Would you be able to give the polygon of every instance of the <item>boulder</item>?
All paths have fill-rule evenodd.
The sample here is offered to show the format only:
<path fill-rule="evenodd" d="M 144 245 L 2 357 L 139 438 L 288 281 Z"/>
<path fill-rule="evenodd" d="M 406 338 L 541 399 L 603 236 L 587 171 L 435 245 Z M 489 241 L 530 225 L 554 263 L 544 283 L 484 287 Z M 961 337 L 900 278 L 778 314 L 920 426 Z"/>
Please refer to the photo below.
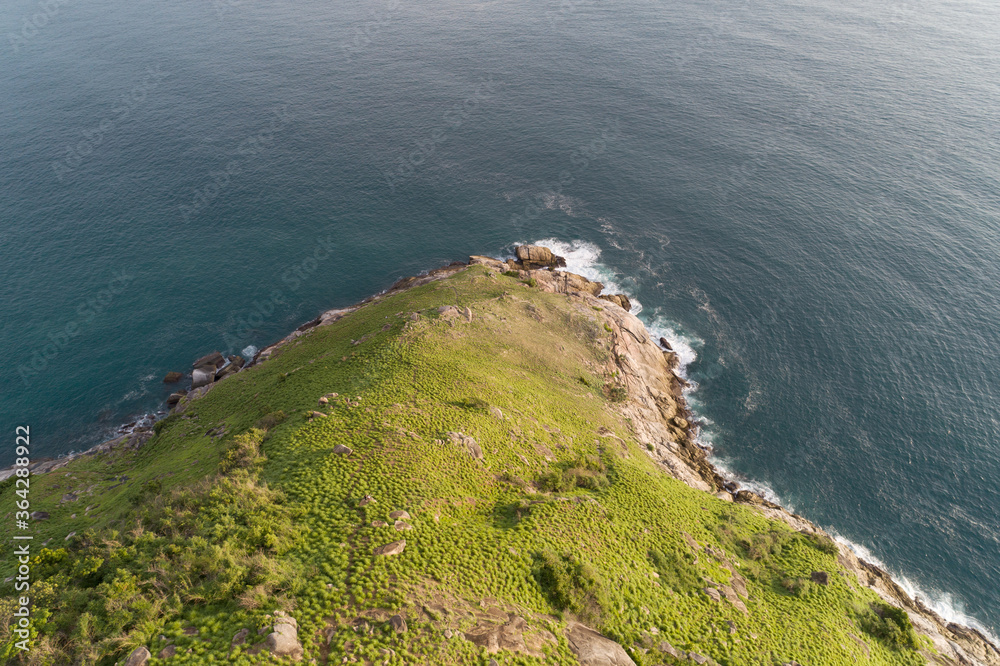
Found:
<path fill-rule="evenodd" d="M 163 380 L 164 383 L 175 383 L 179 381 L 183 378 L 183 373 L 172 371 L 166 374 Z"/>
<path fill-rule="evenodd" d="M 376 502 L 376 500 L 370 495 L 366 494 L 359 503 L 359 506 L 363 507 Z"/>
<path fill-rule="evenodd" d="M 312 419 L 313 418 L 325 418 L 327 415 L 321 412 L 317 411 L 312 411 L 310 415 Z"/>
<path fill-rule="evenodd" d="M 573 623 L 568 627 L 569 631 L 567 636 L 570 648 L 582 666 L 635 666 L 634 662 L 620 645 L 582 624 Z"/>
<path fill-rule="evenodd" d="M 659 342 L 661 347 L 668 351 L 673 352 L 672 346 L 670 344 L 664 337 L 660 337 Z"/>
<path fill-rule="evenodd" d="M 376 549 L 375 548 L 374 555 L 382 555 L 386 556 L 397 555 L 404 551 L 406 544 L 406 540 L 398 540 L 400 541 L 391 542 Z"/>
<path fill-rule="evenodd" d="M 564 258 L 556 256 L 550 249 L 544 247 L 533 245 L 523 245 L 516 248 L 515 253 L 519 262 L 523 265 L 525 269 L 546 268 L 554 268 L 567 265 Z"/>
<path fill-rule="evenodd" d="M 231 641 L 231 645 L 234 646 L 242 645 L 245 643 L 250 632 L 248 628 L 244 628 L 235 633 Z"/>
<path fill-rule="evenodd" d="M 333 453 L 340 455 L 349 455 L 354 452 L 351 448 L 341 444 L 337 444 L 333 449 Z"/>
<path fill-rule="evenodd" d="M 371 522 L 372 527 L 386 527 L 387 523 L 383 521 L 377 520 Z"/>
<path fill-rule="evenodd" d="M 829 585 L 829 573 L 822 571 L 815 571 L 811 573 L 810 578 L 812 582 L 823 585 Z"/>
<path fill-rule="evenodd" d="M 184 391 L 171 393 L 166 400 L 166 404 L 171 407 L 177 404 L 186 394 Z"/>
<path fill-rule="evenodd" d="M 401 520 L 397 520 L 394 524 L 395 531 L 408 531 L 413 529 L 412 525 Z"/>
<path fill-rule="evenodd" d="M 229 355 L 228 359 L 230 363 L 238 368 L 243 368 L 246 362 L 242 356 L 236 355 Z"/>
<path fill-rule="evenodd" d="M 132 651 L 132 652 L 124 663 L 124 666 L 141 666 L 145 665 L 151 656 L 150 651 L 145 646 L 141 646 Z"/>
<path fill-rule="evenodd" d="M 329 403 L 329 399 L 325 397 L 320 397 L 317 403 L 321 406 L 326 405 Z"/>
<path fill-rule="evenodd" d="M 221 353 L 217 351 L 197 359 L 191 366 L 195 369 L 205 367 L 210 367 L 214 370 L 221 366 L 225 363 L 225 359 Z"/>
<path fill-rule="evenodd" d="M 705 664 L 709 662 L 709 658 L 705 656 L 698 653 L 693 652 L 689 652 L 688 655 L 690 660 L 700 665 Z"/>
<path fill-rule="evenodd" d="M 447 435 L 451 441 L 464 446 L 469 454 L 475 459 L 482 459 L 484 456 L 482 449 L 478 444 L 475 439 L 460 432 L 448 432 Z"/>
<path fill-rule="evenodd" d="M 288 657 L 296 661 L 300 660 L 303 655 L 303 648 L 297 637 L 297 621 L 280 609 L 273 613 L 274 617 L 273 632 L 269 634 L 265 640 L 264 645 L 267 650 L 276 656 L 283 657 Z"/>
<path fill-rule="evenodd" d="M 687 652 L 673 647 L 668 641 L 661 641 L 659 645 L 659 650 L 664 653 L 670 655 L 676 659 L 683 660 L 687 658 Z"/>
<path fill-rule="evenodd" d="M 521 617 L 511 614 L 507 622 L 502 625 L 482 621 L 475 627 L 464 634 L 465 638 L 476 645 L 485 648 L 488 654 L 494 654 L 502 650 L 525 653 L 529 652 L 523 637 L 523 632 L 527 627 L 526 621 Z"/>
<path fill-rule="evenodd" d="M 390 625 L 397 634 L 406 633 L 408 629 L 405 619 L 401 615 L 397 614 L 390 617 L 389 622 Z"/>
<path fill-rule="evenodd" d="M 605 294 L 598 297 L 616 305 L 627 311 L 631 311 L 631 302 L 625 294 Z"/>
<path fill-rule="evenodd" d="M 192 389 L 196 389 L 211 384 L 215 379 L 215 368 L 212 366 L 203 366 L 193 370 L 192 375 Z"/>
<path fill-rule="evenodd" d="M 30 514 L 31 520 L 44 520 L 48 519 L 51 515 L 47 512 L 41 511 L 35 511 Z"/>
<path fill-rule="evenodd" d="M 171 644 L 164 647 L 158 654 L 158 659 L 168 659 L 176 655 L 176 645 Z"/>
<path fill-rule="evenodd" d="M 390 513 L 388 517 L 395 519 L 410 519 L 411 517 L 406 510 L 395 510 Z"/>
<path fill-rule="evenodd" d="M 224 378 L 237 373 L 240 371 L 240 367 L 230 363 L 221 369 L 217 371 L 215 377 L 215 381 L 218 381 Z"/>
<path fill-rule="evenodd" d="M 720 602 L 722 597 L 720 593 L 717 589 L 709 587 L 703 590 L 710 599 L 717 602 Z"/>

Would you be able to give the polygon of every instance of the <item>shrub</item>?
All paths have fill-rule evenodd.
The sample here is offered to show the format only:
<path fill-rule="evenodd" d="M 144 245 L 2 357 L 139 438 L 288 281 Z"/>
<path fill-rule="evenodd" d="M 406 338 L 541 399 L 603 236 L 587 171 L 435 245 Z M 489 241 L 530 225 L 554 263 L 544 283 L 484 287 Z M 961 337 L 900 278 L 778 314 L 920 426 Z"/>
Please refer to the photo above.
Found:
<path fill-rule="evenodd" d="M 809 544 L 814 548 L 828 555 L 835 556 L 839 555 L 839 549 L 836 543 L 829 537 L 825 535 L 816 533 L 800 532 Z"/>
<path fill-rule="evenodd" d="M 287 418 L 285 414 L 281 409 L 273 412 L 269 413 L 262 417 L 255 423 L 254 427 L 261 430 L 268 431 L 284 421 Z"/>
<path fill-rule="evenodd" d="M 600 621 L 603 606 L 607 604 L 607 583 L 600 578 L 596 570 L 572 554 L 558 555 L 551 551 L 542 551 L 534 555 L 533 577 L 552 605 L 560 611 L 568 611 L 595 622 Z"/>
<path fill-rule="evenodd" d="M 863 630 L 884 643 L 892 649 L 917 648 L 917 637 L 912 624 L 905 610 L 882 603 L 873 603 L 860 613 L 859 623 Z"/>
<path fill-rule="evenodd" d="M 815 584 L 811 580 L 800 577 L 791 577 L 789 578 L 783 578 L 780 582 L 780 586 L 786 591 L 797 596 L 803 597 L 807 596 L 813 592 L 815 588 Z"/>

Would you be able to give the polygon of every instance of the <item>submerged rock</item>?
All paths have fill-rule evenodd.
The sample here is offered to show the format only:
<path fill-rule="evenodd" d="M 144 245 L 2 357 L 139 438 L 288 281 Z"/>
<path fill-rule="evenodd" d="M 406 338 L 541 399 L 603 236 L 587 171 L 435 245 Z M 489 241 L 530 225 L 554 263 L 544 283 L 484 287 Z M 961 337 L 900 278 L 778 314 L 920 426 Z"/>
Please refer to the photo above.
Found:
<path fill-rule="evenodd" d="M 163 380 L 164 383 L 175 383 L 179 381 L 184 377 L 183 373 L 172 371 L 166 374 Z"/>

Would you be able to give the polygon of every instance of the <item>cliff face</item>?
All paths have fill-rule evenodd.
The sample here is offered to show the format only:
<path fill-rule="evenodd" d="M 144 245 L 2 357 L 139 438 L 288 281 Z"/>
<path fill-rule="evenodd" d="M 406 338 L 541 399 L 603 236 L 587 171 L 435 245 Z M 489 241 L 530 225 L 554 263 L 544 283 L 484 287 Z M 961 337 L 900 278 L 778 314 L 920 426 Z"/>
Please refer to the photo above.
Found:
<path fill-rule="evenodd" d="M 507 263 L 482 256 L 408 280 L 354 307 L 328 311 L 221 379 L 179 396 L 171 416 L 152 432 L 107 444 L 101 455 L 80 457 L 33 481 L 33 507 L 50 515 L 35 525 L 36 542 L 48 545 L 33 558 L 36 647 L 33 654 L 0 653 L 4 659 L 35 663 L 249 663 L 288 659 L 326 663 L 831 664 L 1000 663 L 996 650 L 974 632 L 946 624 L 911 600 L 883 573 L 836 546 L 815 525 L 747 492 L 732 495 L 693 440 L 672 353 L 659 347 L 620 297 L 601 295 L 601 285 L 559 270 L 559 259 L 543 248 L 529 248 Z M 8 641 L 11 605 L 0 606 L 0 640 Z M 7 484 L 0 499 L 10 507 L 13 489 Z"/>

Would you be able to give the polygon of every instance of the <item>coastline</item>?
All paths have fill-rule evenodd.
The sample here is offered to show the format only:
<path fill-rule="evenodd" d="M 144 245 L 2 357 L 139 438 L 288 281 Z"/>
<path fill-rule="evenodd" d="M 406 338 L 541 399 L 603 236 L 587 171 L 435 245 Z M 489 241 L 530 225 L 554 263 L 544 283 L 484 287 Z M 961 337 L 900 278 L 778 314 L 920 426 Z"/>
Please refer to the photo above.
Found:
<path fill-rule="evenodd" d="M 647 325 L 630 311 L 628 299 L 619 294 L 603 294 L 604 285 L 579 274 L 560 270 L 566 261 L 550 252 L 548 257 L 527 255 L 505 260 L 473 255 L 468 263 L 458 262 L 398 281 L 387 289 L 351 306 L 329 310 L 306 322 L 280 340 L 260 350 L 246 364 L 200 387 L 189 389 L 167 413 L 182 413 L 190 402 L 206 394 L 222 379 L 268 360 L 274 352 L 312 328 L 327 325 L 386 296 L 450 276 L 472 265 L 484 265 L 498 272 L 516 272 L 522 280 L 534 280 L 540 289 L 580 299 L 588 307 L 601 311 L 613 339 L 611 362 L 620 372 L 629 395 L 619 406 L 636 423 L 636 437 L 663 471 L 690 486 L 708 492 L 725 501 L 751 505 L 766 516 L 784 522 L 794 530 L 833 537 L 807 519 L 739 485 L 709 460 L 709 450 L 698 442 L 699 423 L 684 394 L 688 384 L 678 371 L 681 366 L 677 352 L 656 342 Z M 976 628 L 948 622 L 919 600 L 914 598 L 884 569 L 859 557 L 839 539 L 839 564 L 854 574 L 858 582 L 909 613 L 917 632 L 929 636 L 941 660 L 933 658 L 930 663 L 1000 665 L 1000 650 L 992 639 Z M 153 436 L 154 428 L 141 423 L 132 430 L 82 451 L 59 458 L 32 462 L 32 474 L 44 474 L 62 468 L 78 457 L 104 453 L 121 447 L 138 448 Z M 0 482 L 12 475 L 13 468 L 0 470 Z"/>

